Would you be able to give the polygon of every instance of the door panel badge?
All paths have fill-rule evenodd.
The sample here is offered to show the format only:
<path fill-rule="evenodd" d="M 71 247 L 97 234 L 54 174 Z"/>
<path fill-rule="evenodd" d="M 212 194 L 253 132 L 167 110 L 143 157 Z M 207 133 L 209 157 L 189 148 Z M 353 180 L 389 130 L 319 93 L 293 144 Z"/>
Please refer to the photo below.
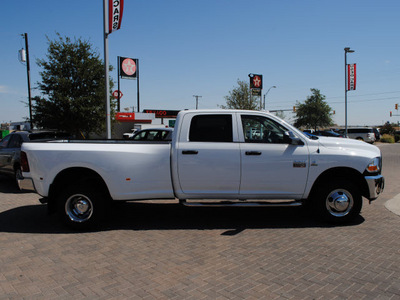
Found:
<path fill-rule="evenodd" d="M 294 161 L 293 163 L 293 167 L 296 168 L 305 168 L 306 166 L 306 161 Z"/>

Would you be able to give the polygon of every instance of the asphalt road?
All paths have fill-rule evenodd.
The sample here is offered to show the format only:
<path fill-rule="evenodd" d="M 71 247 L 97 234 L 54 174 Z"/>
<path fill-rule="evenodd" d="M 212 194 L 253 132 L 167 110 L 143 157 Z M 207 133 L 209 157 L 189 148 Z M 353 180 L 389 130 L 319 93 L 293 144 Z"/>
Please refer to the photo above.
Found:
<path fill-rule="evenodd" d="M 400 144 L 380 144 L 384 159 L 385 190 L 381 197 L 370 205 L 365 200 L 361 216 L 354 222 L 346 226 L 331 226 L 314 221 L 306 210 L 299 208 L 264 209 L 232 208 L 192 208 L 182 207 L 175 203 L 129 203 L 118 205 L 109 215 L 108 220 L 100 230 L 88 232 L 76 232 L 68 230 L 47 214 L 46 207 L 38 202 L 39 195 L 14 189 L 10 180 L 0 177 L 0 299 L 244 299 L 400 299 L 400 217 L 387 209 L 385 203 L 400 193 Z"/>

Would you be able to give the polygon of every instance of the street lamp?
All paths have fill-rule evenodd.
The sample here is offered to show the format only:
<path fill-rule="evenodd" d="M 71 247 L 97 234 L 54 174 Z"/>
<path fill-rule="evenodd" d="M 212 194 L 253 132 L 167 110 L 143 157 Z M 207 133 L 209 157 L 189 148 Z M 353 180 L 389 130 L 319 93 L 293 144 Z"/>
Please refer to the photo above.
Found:
<path fill-rule="evenodd" d="M 264 95 L 263 102 L 263 108 L 265 111 L 265 100 L 266 96 L 270 90 L 272 88 L 276 88 L 276 86 L 271 86 Z"/>
<path fill-rule="evenodd" d="M 348 134 L 347 117 L 347 53 L 354 53 L 355 51 L 350 49 L 350 47 L 346 47 L 344 48 L 345 54 L 345 136 L 346 138 Z"/>

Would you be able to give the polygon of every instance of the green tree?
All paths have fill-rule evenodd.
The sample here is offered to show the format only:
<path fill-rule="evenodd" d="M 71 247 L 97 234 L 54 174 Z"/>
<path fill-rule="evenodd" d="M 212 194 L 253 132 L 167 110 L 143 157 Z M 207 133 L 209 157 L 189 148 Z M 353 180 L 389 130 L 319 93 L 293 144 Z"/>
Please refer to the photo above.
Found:
<path fill-rule="evenodd" d="M 229 91 L 229 95 L 224 97 L 226 101 L 226 105 L 220 105 L 221 108 L 226 109 L 236 109 L 255 110 L 259 108 L 259 105 L 255 97 L 251 97 L 251 91 L 248 83 L 244 81 L 238 79 L 237 82 L 238 86 L 233 89 L 234 90 Z"/>
<path fill-rule="evenodd" d="M 395 126 L 397 125 L 391 124 L 388 122 L 386 123 L 381 127 L 380 132 L 383 136 L 383 134 L 387 134 L 394 135 L 396 130 L 395 131 Z"/>
<path fill-rule="evenodd" d="M 299 127 L 304 127 L 311 128 L 315 130 L 319 127 L 325 127 L 332 126 L 333 122 L 331 116 L 331 108 L 325 101 L 325 95 L 322 95 L 318 89 L 311 89 L 312 95 L 308 97 L 304 103 L 296 103 L 296 118 L 294 126 Z"/>
<path fill-rule="evenodd" d="M 105 132 L 106 117 L 104 65 L 98 53 L 92 49 L 92 45 L 88 42 L 79 38 L 73 41 L 68 37 L 63 38 L 57 33 L 57 39 L 52 41 L 48 38 L 49 48 L 45 59 L 38 59 L 37 64 L 44 70 L 40 73 L 42 81 L 37 83 L 42 95 L 34 97 L 33 112 L 33 119 L 36 126 L 40 128 L 53 129 L 65 131 L 78 137 L 87 136 L 91 133 L 101 134 Z M 111 92 L 113 84 L 111 80 L 110 85 L 111 112 L 115 110 L 115 102 L 111 96 Z"/>

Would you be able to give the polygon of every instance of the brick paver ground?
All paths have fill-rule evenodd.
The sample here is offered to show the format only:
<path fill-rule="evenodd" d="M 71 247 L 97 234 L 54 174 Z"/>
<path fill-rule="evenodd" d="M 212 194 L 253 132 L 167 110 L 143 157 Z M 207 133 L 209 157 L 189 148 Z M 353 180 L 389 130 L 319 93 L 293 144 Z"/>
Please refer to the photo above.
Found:
<path fill-rule="evenodd" d="M 384 202 L 399 193 L 400 144 L 380 146 L 384 155 L 384 173 L 387 183 L 385 193 L 370 206 L 365 200 L 361 218 L 347 226 L 329 226 L 313 221 L 307 212 L 300 208 L 270 209 L 184 208 L 176 204 L 134 203 L 121 204 L 114 209 L 108 221 L 101 230 L 81 233 L 67 230 L 46 214 L 46 206 L 38 204 L 39 195 L 13 190 L 12 182 L 0 177 L 0 299 L 228 299 L 400 299 L 400 217 L 384 208 Z"/>

